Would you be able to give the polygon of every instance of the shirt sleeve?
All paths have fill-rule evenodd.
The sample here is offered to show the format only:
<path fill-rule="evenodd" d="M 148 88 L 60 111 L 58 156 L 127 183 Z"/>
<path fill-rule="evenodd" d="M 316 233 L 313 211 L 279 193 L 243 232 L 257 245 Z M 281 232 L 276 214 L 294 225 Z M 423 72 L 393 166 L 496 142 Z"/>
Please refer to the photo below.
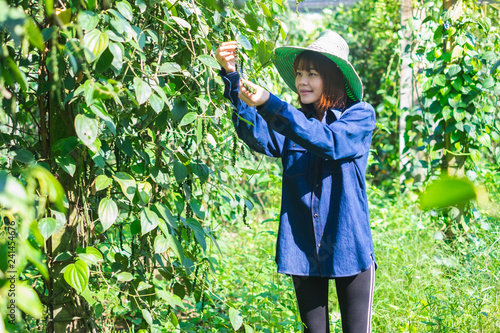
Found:
<path fill-rule="evenodd" d="M 307 118 L 303 112 L 271 94 L 267 103 L 260 107 L 258 112 L 264 119 L 270 128 L 297 143 L 304 148 L 323 158 L 336 160 L 357 158 L 366 154 L 369 150 L 371 142 L 371 135 L 375 127 L 375 113 L 373 107 L 365 102 L 359 102 L 345 110 L 340 118 L 330 124 L 323 123 L 315 118 Z"/>
<path fill-rule="evenodd" d="M 232 120 L 238 136 L 252 149 L 260 153 L 275 157 L 280 157 L 283 149 L 284 141 L 284 136 L 272 130 L 262 116 L 258 114 L 255 107 L 251 107 L 239 99 L 238 95 L 239 89 L 239 75 L 237 72 L 227 73 L 222 68 L 220 73 L 225 85 L 224 96 L 229 99 L 235 108 L 232 115 Z"/>

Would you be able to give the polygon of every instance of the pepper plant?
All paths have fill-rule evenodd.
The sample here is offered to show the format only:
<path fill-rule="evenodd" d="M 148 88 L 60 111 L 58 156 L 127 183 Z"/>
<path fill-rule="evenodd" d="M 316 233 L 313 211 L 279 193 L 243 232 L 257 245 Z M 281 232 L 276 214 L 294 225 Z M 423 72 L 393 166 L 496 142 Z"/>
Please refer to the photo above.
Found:
<path fill-rule="evenodd" d="M 237 140 L 229 117 L 232 111 L 223 97 L 214 51 L 223 40 L 236 39 L 241 44 L 242 59 L 249 73 L 260 73 L 260 84 L 269 87 L 275 76 L 268 66 L 276 41 L 286 38 L 286 26 L 277 17 L 287 10 L 280 0 L 247 2 L 181 0 L 147 1 L 55 1 L 50 0 L 0 1 L 0 91 L 3 97 L 0 108 L 1 150 L 0 195 L 3 219 L 0 250 L 15 255 L 15 299 L 9 296 L 8 263 L 5 255 L 0 258 L 0 324 L 6 331 L 93 332 L 134 328 L 162 332 L 178 331 L 184 297 L 191 296 L 201 309 L 207 302 L 207 282 L 219 256 L 216 230 L 245 216 L 254 203 L 243 187 L 249 178 L 261 172 L 258 158 L 248 153 L 246 165 L 236 164 L 236 156 L 246 150 Z"/>

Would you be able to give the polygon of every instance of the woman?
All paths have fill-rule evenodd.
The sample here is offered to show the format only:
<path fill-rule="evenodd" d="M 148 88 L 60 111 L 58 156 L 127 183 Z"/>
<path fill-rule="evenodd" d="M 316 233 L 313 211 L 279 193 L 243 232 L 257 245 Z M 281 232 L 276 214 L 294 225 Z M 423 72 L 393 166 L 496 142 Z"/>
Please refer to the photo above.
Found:
<path fill-rule="evenodd" d="M 281 100 L 261 87 L 249 82 L 250 89 L 246 89 L 236 70 L 235 58 L 237 42 L 225 42 L 218 48 L 216 57 L 222 67 L 220 73 L 225 83 L 225 95 L 235 107 L 232 118 L 239 137 L 254 151 L 283 159 L 282 199 L 276 256 L 278 272 L 292 276 L 300 314 L 307 333 L 329 332 L 328 307 L 328 281 L 335 279 L 342 321 L 343 332 L 371 332 L 371 310 L 376 266 L 370 228 L 365 180 L 365 173 L 375 118 L 374 109 L 367 103 L 362 101 L 362 83 L 347 57 L 349 51 L 346 41 L 335 32 L 326 30 L 308 47 L 280 47 L 275 50 L 274 64 L 287 85 L 298 94 L 300 110 Z"/>

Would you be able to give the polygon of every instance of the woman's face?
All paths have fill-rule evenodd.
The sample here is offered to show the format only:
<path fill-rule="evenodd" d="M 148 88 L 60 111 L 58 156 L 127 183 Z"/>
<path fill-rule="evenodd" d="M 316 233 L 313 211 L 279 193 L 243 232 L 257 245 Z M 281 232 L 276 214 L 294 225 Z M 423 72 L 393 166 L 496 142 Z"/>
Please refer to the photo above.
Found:
<path fill-rule="evenodd" d="M 296 73 L 295 82 L 296 88 L 300 99 L 303 104 L 312 104 L 316 105 L 319 101 L 323 93 L 323 80 L 317 71 L 313 68 L 307 69 L 297 69 Z"/>

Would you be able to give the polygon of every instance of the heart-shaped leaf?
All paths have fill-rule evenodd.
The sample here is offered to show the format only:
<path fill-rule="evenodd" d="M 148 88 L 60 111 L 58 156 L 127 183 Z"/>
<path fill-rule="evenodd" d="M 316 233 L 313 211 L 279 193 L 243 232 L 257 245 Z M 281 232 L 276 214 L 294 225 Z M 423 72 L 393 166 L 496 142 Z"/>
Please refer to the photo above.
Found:
<path fill-rule="evenodd" d="M 137 77 L 135 77 L 133 81 L 134 83 L 134 87 L 136 95 L 137 100 L 139 104 L 140 105 L 146 102 L 152 93 L 151 87 L 150 87 L 148 83 Z"/>
<path fill-rule="evenodd" d="M 132 201 L 134 196 L 137 189 L 135 179 L 131 176 L 128 174 L 124 172 L 119 172 L 112 176 L 119 184 L 121 188 L 124 195 L 131 201 Z"/>
<path fill-rule="evenodd" d="M 89 276 L 89 269 L 86 263 L 82 260 L 78 260 L 73 264 L 71 264 L 65 267 L 64 274 L 64 278 L 67 283 L 81 294 L 86 288 L 88 284 Z"/>
<path fill-rule="evenodd" d="M 104 231 L 105 231 L 111 226 L 115 223 L 118 217 L 118 208 L 116 203 L 112 199 L 104 198 L 99 202 L 98 212 L 99 218 L 103 227 Z"/>
<path fill-rule="evenodd" d="M 41 219 L 38 223 L 38 229 L 46 241 L 54 232 L 56 230 L 57 222 L 54 218 L 50 217 L 49 218 L 45 218 Z"/>
<path fill-rule="evenodd" d="M 78 114 L 75 118 L 75 130 L 79 139 L 88 147 L 90 148 L 96 139 L 98 134 L 98 121 L 83 114 Z"/>
<path fill-rule="evenodd" d="M 160 221 L 156 213 L 145 206 L 141 211 L 140 215 L 141 225 L 141 229 L 142 235 L 143 235 L 149 232 L 157 227 L 160 222 Z"/>
<path fill-rule="evenodd" d="M 84 36 L 83 41 L 83 46 L 85 50 L 85 56 L 88 62 L 90 63 L 96 60 L 104 51 L 108 46 L 109 42 L 109 38 L 107 34 L 97 29 L 93 29 Z"/>

